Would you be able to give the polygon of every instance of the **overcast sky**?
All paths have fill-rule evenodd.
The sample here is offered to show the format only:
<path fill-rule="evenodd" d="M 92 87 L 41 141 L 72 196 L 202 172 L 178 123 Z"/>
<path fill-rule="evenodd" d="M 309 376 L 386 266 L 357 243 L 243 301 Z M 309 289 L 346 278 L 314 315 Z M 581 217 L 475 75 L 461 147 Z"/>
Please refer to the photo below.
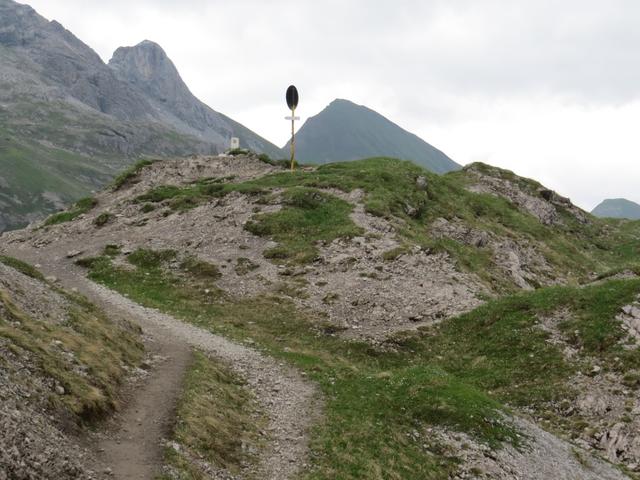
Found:
<path fill-rule="evenodd" d="M 335 98 L 345 98 L 372 108 L 437 147 L 461 164 L 480 160 L 537 179 L 589 210 L 604 198 L 625 197 L 640 203 L 640 0 L 393 0 L 268 0 L 32 0 L 27 2 L 47 18 L 58 20 L 107 60 L 118 46 L 133 45 L 145 39 L 156 41 L 167 51 L 195 95 L 215 109 L 230 116 L 280 146 L 286 142 L 288 131 L 284 91 L 291 82 L 298 86 L 301 97 L 299 112 L 303 120 L 317 113 Z"/>

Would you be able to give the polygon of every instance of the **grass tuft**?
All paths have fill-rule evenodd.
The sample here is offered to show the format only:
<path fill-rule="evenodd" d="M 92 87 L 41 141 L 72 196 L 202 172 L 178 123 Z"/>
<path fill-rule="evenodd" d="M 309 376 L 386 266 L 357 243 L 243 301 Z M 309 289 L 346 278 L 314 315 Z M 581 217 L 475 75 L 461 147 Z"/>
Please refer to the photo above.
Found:
<path fill-rule="evenodd" d="M 0 255 L 0 262 L 32 278 L 42 281 L 46 280 L 45 279 L 44 275 L 37 269 L 31 265 L 18 259 L 12 257 Z"/>
<path fill-rule="evenodd" d="M 321 241 L 328 243 L 338 238 L 346 238 L 356 236 L 363 233 L 362 229 L 356 226 L 349 216 L 353 207 L 348 203 L 336 197 L 311 188 L 298 187 L 287 190 L 283 195 L 284 208 L 278 212 L 258 215 L 245 225 L 245 229 L 258 236 L 268 236 L 278 242 L 279 246 L 264 252 L 267 258 L 289 261 L 293 263 L 309 263 L 317 257 L 318 252 L 316 244 Z"/>
<path fill-rule="evenodd" d="M 134 183 L 138 178 L 140 173 L 144 168 L 153 164 L 153 161 L 149 160 L 140 160 L 132 166 L 127 169 L 115 178 L 113 182 L 113 190 L 117 191 L 127 185 Z"/>
<path fill-rule="evenodd" d="M 73 220 L 81 215 L 86 213 L 95 207 L 98 203 L 96 199 L 89 197 L 82 199 L 75 203 L 73 207 L 70 210 L 51 215 L 46 220 L 44 224 L 48 226 L 68 222 Z"/>
<path fill-rule="evenodd" d="M 266 423 L 252 395 L 243 384 L 227 367 L 200 352 L 195 352 L 193 362 L 187 372 L 177 410 L 177 421 L 172 439 L 179 444 L 181 452 L 169 447 L 165 458 L 172 467 L 187 478 L 209 478 L 185 458 L 184 450 L 188 451 L 190 456 L 203 459 L 234 475 L 238 474 L 242 467 L 254 459 L 263 442 L 259 433 Z"/>
<path fill-rule="evenodd" d="M 101 227 L 107 224 L 110 220 L 114 218 L 112 214 L 107 212 L 103 212 L 95 218 L 94 223 L 97 227 Z"/>

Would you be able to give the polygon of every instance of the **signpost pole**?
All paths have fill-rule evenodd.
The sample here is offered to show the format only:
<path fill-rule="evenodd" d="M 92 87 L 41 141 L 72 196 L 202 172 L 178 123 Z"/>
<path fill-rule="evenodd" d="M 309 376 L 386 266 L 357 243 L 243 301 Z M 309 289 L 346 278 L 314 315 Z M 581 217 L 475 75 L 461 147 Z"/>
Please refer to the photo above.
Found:
<path fill-rule="evenodd" d="M 295 131 L 294 127 L 295 119 L 295 108 L 292 109 L 291 122 L 291 171 L 292 173 L 295 169 Z"/>
<path fill-rule="evenodd" d="M 298 104 L 299 99 L 299 95 L 297 89 L 294 85 L 290 85 L 287 90 L 286 95 L 286 100 L 288 107 L 291 111 L 291 117 L 286 117 L 287 120 L 291 119 L 291 172 L 293 173 L 295 169 L 295 120 L 300 118 L 295 117 L 295 111 Z"/>

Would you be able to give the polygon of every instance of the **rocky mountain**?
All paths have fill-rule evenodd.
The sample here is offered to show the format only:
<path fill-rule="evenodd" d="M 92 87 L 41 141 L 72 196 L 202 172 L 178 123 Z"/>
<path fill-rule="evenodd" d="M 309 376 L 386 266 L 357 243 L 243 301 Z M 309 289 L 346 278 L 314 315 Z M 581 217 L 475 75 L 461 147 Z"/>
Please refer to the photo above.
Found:
<path fill-rule="evenodd" d="M 410 132 L 408 132 L 376 112 L 364 106 L 357 105 L 347 100 L 336 99 L 319 114 L 308 119 L 300 129 L 296 136 L 296 156 L 302 162 L 310 162 L 318 164 L 359 159 L 378 156 L 385 156 L 409 160 L 433 172 L 442 173 L 458 169 L 461 167 L 442 152 Z M 288 142 L 284 149 L 290 148 Z"/>
<path fill-rule="evenodd" d="M 640 205 L 629 200 L 620 198 L 621 199 L 606 199 L 593 209 L 592 214 L 598 217 L 605 218 L 618 218 L 634 220 L 640 220 Z"/>
<path fill-rule="evenodd" d="M 190 93 L 171 61 L 158 45 L 146 41 L 134 47 L 118 49 L 108 66 L 95 52 L 56 21 L 48 21 L 28 6 L 9 0 L 0 0 L 0 159 L 0 231 L 25 224 L 104 185 L 113 175 L 135 159 L 145 155 L 162 157 L 195 153 L 216 153 L 227 149 L 231 135 L 239 137 L 244 148 L 279 156 L 278 148 L 236 122 L 206 106 Z"/>
<path fill-rule="evenodd" d="M 43 269 L 47 285 L 72 287 L 105 308 L 107 317 L 117 314 L 141 324 L 147 348 L 160 349 L 134 390 L 134 403 L 123 406 L 113 431 L 99 432 L 98 445 L 67 437 L 89 451 L 77 468 L 93 469 L 91 457 L 97 447 L 106 477 L 130 478 L 132 471 L 171 477 L 298 479 L 309 473 L 316 478 L 364 479 L 382 471 L 394 478 L 476 478 L 541 480 L 546 478 L 639 479 L 640 297 L 640 225 L 596 218 L 534 180 L 480 163 L 439 176 L 407 161 L 377 158 L 302 168 L 295 174 L 255 156 L 197 156 L 142 164 L 85 204 L 26 229 L 0 236 L 0 253 L 11 266 L 15 256 Z M 80 356 L 74 340 L 61 335 L 69 328 L 88 334 L 83 320 L 62 321 L 60 332 L 23 320 L 38 313 L 15 292 L 22 320 L 0 323 L 0 337 L 22 349 L 7 349 L 21 361 L 51 353 L 68 360 L 40 374 L 49 381 L 27 391 L 27 405 L 38 405 L 61 385 L 70 404 L 96 394 L 71 388 L 77 380 L 67 372 L 100 372 L 86 366 L 92 356 Z M 0 394 L 0 407 L 15 404 L 18 393 Z M 20 455 L 9 454 L 10 468 L 20 468 Z M 118 336 L 88 335 L 94 342 L 110 341 Z M 26 332 L 35 332 L 42 343 L 30 344 Z M 13 451 L 14 436 L 3 444 L 3 451 Z M 177 408 L 167 405 L 166 398 L 176 398 Z M 156 425 L 175 425 L 173 432 Z M 192 346 L 199 351 L 188 361 Z"/>

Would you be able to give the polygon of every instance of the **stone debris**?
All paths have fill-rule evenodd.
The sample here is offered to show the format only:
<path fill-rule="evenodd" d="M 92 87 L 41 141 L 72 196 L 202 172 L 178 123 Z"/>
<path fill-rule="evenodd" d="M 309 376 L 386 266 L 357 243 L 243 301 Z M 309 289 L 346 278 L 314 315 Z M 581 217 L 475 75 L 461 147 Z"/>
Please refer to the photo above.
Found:
<path fill-rule="evenodd" d="M 78 440 L 66 432 L 63 423 L 56 418 L 48 399 L 50 395 L 65 395 L 65 389 L 43 373 L 38 358 L 28 351 L 18 348 L 6 338 L 0 336 L 0 479 L 40 480 L 44 479 L 69 480 L 98 478 L 86 466 L 89 455 L 79 444 Z M 67 317 L 68 302 L 62 295 L 49 289 L 41 282 L 26 276 L 0 263 L 0 292 L 6 292 L 17 307 L 45 325 L 63 322 Z M 2 302 L 0 302 L 0 318 L 4 321 L 8 318 Z M 69 358 L 70 366 L 77 367 L 75 359 Z M 58 343 L 52 342 L 52 347 L 60 348 Z"/>
<path fill-rule="evenodd" d="M 472 165 L 465 170 L 475 175 L 476 183 L 470 186 L 469 190 L 478 193 L 486 193 L 507 199 L 520 209 L 536 217 L 544 225 L 563 225 L 559 208 L 573 215 L 582 224 L 590 223 L 586 212 L 572 204 L 568 198 L 559 195 L 553 191 L 525 184 L 526 180 L 522 179 L 517 183 L 512 179 L 504 177 L 504 173 L 494 168 L 492 174 L 488 174 L 476 165 Z"/>
<path fill-rule="evenodd" d="M 426 433 L 426 439 L 434 438 L 446 446 L 447 453 L 462 460 L 459 470 L 454 479 L 531 480 L 565 479 L 570 480 L 620 480 L 629 478 L 613 466 L 594 456 L 590 452 L 563 440 L 543 430 L 531 422 L 521 417 L 511 417 L 504 420 L 518 430 L 523 445 L 517 448 L 507 445 L 499 449 L 493 449 L 464 434 L 431 427 Z"/>

